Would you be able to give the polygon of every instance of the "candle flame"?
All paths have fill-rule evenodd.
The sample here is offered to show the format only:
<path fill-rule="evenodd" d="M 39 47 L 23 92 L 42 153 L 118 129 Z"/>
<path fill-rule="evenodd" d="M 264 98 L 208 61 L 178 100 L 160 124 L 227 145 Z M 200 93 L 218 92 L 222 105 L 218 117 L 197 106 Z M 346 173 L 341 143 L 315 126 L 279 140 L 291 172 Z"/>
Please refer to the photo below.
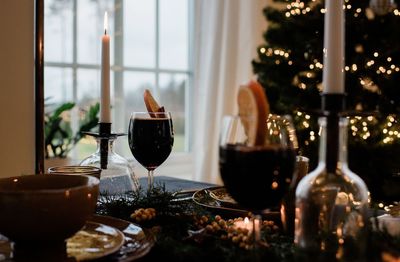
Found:
<path fill-rule="evenodd" d="M 250 223 L 249 222 L 249 218 L 247 217 L 245 217 L 244 222 L 246 224 Z"/>
<path fill-rule="evenodd" d="M 107 34 L 108 22 L 108 14 L 109 13 L 105 12 L 104 17 L 104 30 L 105 34 Z"/>

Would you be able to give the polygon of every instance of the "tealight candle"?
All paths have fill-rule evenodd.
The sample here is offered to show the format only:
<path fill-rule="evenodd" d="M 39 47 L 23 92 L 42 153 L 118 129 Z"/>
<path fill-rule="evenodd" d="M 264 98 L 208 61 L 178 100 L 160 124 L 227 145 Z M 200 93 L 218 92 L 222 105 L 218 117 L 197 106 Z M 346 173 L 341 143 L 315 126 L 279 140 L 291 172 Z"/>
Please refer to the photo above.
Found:
<path fill-rule="evenodd" d="M 253 225 L 252 221 L 250 221 L 248 217 L 245 217 L 244 220 L 241 220 L 234 222 L 234 225 L 236 229 L 240 229 L 244 230 L 245 229 L 249 231 L 247 232 L 251 233 L 253 230 Z"/>

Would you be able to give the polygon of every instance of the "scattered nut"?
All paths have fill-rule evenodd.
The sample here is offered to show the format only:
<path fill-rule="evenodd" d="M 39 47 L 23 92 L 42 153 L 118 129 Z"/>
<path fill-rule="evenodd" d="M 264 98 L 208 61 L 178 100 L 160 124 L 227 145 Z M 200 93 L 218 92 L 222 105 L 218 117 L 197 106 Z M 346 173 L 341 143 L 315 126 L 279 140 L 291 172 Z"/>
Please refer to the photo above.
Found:
<path fill-rule="evenodd" d="M 203 216 L 195 219 L 195 221 L 199 229 L 204 228 L 208 234 L 214 234 L 219 236 L 221 240 L 226 240 L 238 245 L 241 248 L 248 250 L 252 249 L 254 245 L 253 244 L 254 238 L 252 230 L 247 228 L 239 227 L 234 223 L 241 221 L 245 221 L 243 217 L 238 217 L 233 219 L 225 220 L 219 215 L 215 215 L 214 217 Z M 279 227 L 272 221 L 263 220 L 261 224 L 261 230 L 267 234 L 271 233 L 275 233 L 279 231 Z M 248 216 L 253 216 L 250 212 Z"/>
<path fill-rule="evenodd" d="M 156 210 L 153 208 L 149 208 L 143 209 L 145 208 L 140 208 L 136 210 L 130 215 L 130 218 L 137 222 L 142 222 L 151 220 L 155 218 L 156 214 Z"/>

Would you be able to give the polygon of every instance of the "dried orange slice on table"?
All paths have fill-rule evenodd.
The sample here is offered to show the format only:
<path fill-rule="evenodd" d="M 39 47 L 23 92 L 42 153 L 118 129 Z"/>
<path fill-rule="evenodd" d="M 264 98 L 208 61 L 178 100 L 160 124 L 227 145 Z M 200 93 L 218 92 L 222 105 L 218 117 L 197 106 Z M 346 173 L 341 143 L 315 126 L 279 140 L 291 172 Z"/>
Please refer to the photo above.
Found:
<path fill-rule="evenodd" d="M 267 119 L 269 112 L 269 104 L 265 93 L 263 88 L 258 82 L 254 81 L 250 81 L 247 85 L 240 86 L 237 98 L 239 110 L 239 116 L 244 127 L 248 139 L 249 146 L 264 145 L 266 137 L 267 127 Z"/>

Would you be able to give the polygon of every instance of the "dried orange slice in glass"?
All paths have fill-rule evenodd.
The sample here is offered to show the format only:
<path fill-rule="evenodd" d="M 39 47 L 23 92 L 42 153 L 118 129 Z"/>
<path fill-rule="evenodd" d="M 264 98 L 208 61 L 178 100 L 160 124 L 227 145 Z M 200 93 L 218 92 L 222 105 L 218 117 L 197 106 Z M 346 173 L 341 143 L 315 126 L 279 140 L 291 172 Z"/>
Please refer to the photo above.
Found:
<path fill-rule="evenodd" d="M 263 88 L 258 82 L 254 81 L 250 81 L 247 85 L 240 86 L 237 99 L 239 108 L 239 115 L 247 136 L 248 138 L 248 145 L 252 146 L 257 145 L 264 145 L 266 140 L 267 132 L 267 122 L 266 122 L 269 112 L 269 106 L 268 101 Z"/>
<path fill-rule="evenodd" d="M 156 115 L 151 113 L 161 112 L 165 112 L 164 107 L 159 105 L 152 95 L 150 91 L 147 89 L 146 89 L 143 96 L 144 96 L 144 100 L 147 110 L 149 113 L 151 117 L 156 117 Z"/>

